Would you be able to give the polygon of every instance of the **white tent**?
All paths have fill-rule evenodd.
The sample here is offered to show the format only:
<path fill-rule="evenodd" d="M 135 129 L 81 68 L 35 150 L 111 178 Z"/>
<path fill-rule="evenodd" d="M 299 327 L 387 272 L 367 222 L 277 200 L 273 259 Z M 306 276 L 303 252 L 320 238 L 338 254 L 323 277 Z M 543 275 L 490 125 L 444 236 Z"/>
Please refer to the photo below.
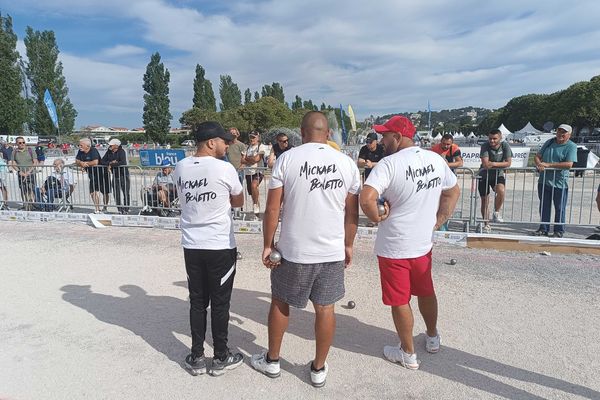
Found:
<path fill-rule="evenodd" d="M 473 133 L 475 132 L 469 132 L 471 133 L 467 136 L 470 138 L 474 138 L 477 136 Z"/>
<path fill-rule="evenodd" d="M 498 129 L 502 132 L 502 136 L 506 137 L 512 133 L 503 125 L 505 124 L 501 124 L 501 125 Z"/>
<path fill-rule="evenodd" d="M 518 134 L 537 135 L 539 135 L 545 133 L 537 129 L 529 122 L 522 129 L 515 132 L 514 133 Z"/>

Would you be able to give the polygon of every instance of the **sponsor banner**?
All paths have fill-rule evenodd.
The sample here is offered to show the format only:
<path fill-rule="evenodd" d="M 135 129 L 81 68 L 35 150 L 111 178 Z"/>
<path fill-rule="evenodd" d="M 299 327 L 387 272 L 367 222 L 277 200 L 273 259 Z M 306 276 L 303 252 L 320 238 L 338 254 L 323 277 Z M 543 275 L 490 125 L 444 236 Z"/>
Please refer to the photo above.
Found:
<path fill-rule="evenodd" d="M 185 158 L 185 150 L 158 149 L 160 150 L 140 150 L 140 161 L 142 166 L 160 166 L 164 160 L 168 160 L 174 165 L 180 160 Z"/>
<path fill-rule="evenodd" d="M 239 221 L 235 220 L 234 223 L 234 233 L 262 233 L 262 221 Z"/>
<path fill-rule="evenodd" d="M 433 236 L 434 244 L 449 244 L 458 246 L 463 247 L 467 246 L 468 233 L 458 232 L 436 231 Z"/>
<path fill-rule="evenodd" d="M 378 228 L 374 227 L 358 227 L 357 232 L 357 238 L 362 239 L 374 239 L 377 233 Z"/>
<path fill-rule="evenodd" d="M 480 147 L 461 147 L 461 152 L 463 160 L 463 168 L 470 168 L 477 169 L 480 167 L 481 163 L 479 155 L 480 155 Z M 530 148 L 526 147 L 511 147 L 513 154 L 511 168 L 523 168 L 527 167 L 530 152 Z"/>

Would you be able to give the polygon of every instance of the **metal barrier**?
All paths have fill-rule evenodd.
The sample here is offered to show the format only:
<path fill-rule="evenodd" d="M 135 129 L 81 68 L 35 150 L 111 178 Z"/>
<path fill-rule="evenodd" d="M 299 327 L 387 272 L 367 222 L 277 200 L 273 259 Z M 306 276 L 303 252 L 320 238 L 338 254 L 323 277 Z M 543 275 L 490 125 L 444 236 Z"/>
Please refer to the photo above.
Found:
<path fill-rule="evenodd" d="M 28 210 L 89 212 L 100 211 L 148 214 L 163 216 L 177 216 L 181 212 L 174 185 L 161 188 L 166 192 L 161 196 L 156 176 L 162 173 L 163 167 L 142 168 L 135 166 L 123 166 L 111 170 L 104 166 L 95 167 L 92 171 L 85 171 L 73 165 L 57 168 L 53 166 L 36 166 L 34 172 L 25 178 L 8 166 L 0 165 L 0 208 L 7 206 Z M 533 168 L 514 168 L 506 169 L 505 195 L 500 214 L 500 220 L 493 220 L 493 203 L 497 195 L 491 189 L 489 193 L 489 216 L 481 215 L 481 197 L 477 187 L 496 182 L 482 181 L 478 170 L 458 167 L 455 171 L 461 192 L 451 222 L 462 224 L 462 230 L 469 231 L 479 224 L 479 229 L 490 223 L 531 224 L 540 224 L 540 201 L 549 207 L 548 193 L 538 192 L 539 173 Z M 600 169 L 575 168 L 568 171 L 568 192 L 563 220 L 555 225 L 597 226 L 599 216 L 595 200 L 600 180 Z M 258 220 L 264 212 L 271 173 L 266 166 L 240 169 L 239 175 L 245 195 L 244 207 L 234 211 L 234 218 L 242 220 Z M 255 182 L 254 199 L 258 201 L 258 213 L 253 212 L 252 183 Z M 262 175 L 262 181 L 258 181 L 257 174 Z M 549 168 L 546 173 L 554 173 Z M 489 174 L 482 179 L 489 179 Z"/>
<path fill-rule="evenodd" d="M 479 207 L 474 207 L 475 214 L 474 219 L 479 225 L 479 230 L 492 223 L 530 224 L 535 223 L 541 223 L 540 204 L 544 204 L 544 210 L 547 216 L 543 224 L 588 226 L 597 225 L 598 214 L 595 199 L 600 179 L 600 169 L 575 168 L 568 170 L 568 189 L 553 188 L 551 184 L 539 186 L 540 173 L 534 168 L 509 168 L 504 171 L 506 181 L 505 186 L 504 200 L 500 212 L 500 218 L 493 218 L 494 204 L 497 194 L 492 190 L 498 181 L 491 181 L 487 179 L 494 179 L 495 174 L 475 175 L 477 182 L 474 186 L 488 187 L 490 195 L 488 214 L 482 206 L 480 193 L 475 197 Z M 564 220 L 555 222 L 554 215 L 549 219 L 549 216 L 554 200 L 562 200 L 564 195 L 566 199 L 564 206 Z M 565 171 L 557 169 L 546 169 L 545 173 L 552 179 Z M 546 185 L 547 190 L 541 190 Z"/>

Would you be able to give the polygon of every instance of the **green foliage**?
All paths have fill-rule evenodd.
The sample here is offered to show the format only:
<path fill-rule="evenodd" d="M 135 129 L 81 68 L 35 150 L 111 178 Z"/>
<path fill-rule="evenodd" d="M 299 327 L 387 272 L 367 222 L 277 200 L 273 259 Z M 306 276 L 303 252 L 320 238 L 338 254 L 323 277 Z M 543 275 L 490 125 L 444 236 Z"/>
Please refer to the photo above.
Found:
<path fill-rule="evenodd" d="M 303 107 L 302 98 L 297 95 L 296 95 L 294 100 L 291 105 L 291 109 L 293 110 L 297 110 L 302 108 Z"/>
<path fill-rule="evenodd" d="M 254 101 L 258 101 L 260 99 L 260 95 L 258 91 L 255 91 L 254 94 Z"/>
<path fill-rule="evenodd" d="M 31 86 L 33 100 L 31 113 L 32 119 L 30 123 L 33 131 L 39 134 L 52 134 L 56 132 L 43 101 L 45 90 L 48 89 L 52 97 L 56 107 L 61 133 L 70 133 L 73 129 L 77 113 L 68 96 L 68 89 L 63 72 L 62 63 L 58 61 L 59 50 L 56 43 L 54 31 L 34 31 L 31 27 L 27 27 L 24 41 L 29 62 L 26 69 L 26 73 Z"/>
<path fill-rule="evenodd" d="M 152 55 L 143 78 L 143 89 L 145 90 L 144 99 L 143 121 L 147 138 L 156 142 L 163 143 L 169 131 L 170 121 L 172 117 L 169 108 L 170 103 L 169 96 L 169 88 L 170 74 L 161 61 L 160 55 L 158 52 Z"/>
<path fill-rule="evenodd" d="M 205 71 L 203 67 L 198 64 L 196 67 L 196 72 L 193 89 L 194 87 L 193 107 L 210 111 L 216 111 L 216 101 L 213 89 L 212 84 L 209 80 L 205 78 Z"/>
<path fill-rule="evenodd" d="M 221 111 L 225 111 L 233 109 L 237 107 L 241 106 L 241 92 L 237 84 L 233 82 L 231 76 L 227 75 L 220 75 L 220 96 L 221 100 L 220 107 Z"/>
<path fill-rule="evenodd" d="M 484 133 L 491 127 L 496 128 L 503 123 L 510 131 L 520 130 L 527 122 L 531 122 L 536 128 L 541 129 L 546 121 L 552 121 L 555 127 L 559 124 L 564 123 L 571 124 L 575 129 L 587 128 L 591 130 L 595 127 L 600 126 L 600 76 L 596 76 L 589 81 L 578 82 L 563 90 L 548 95 L 530 94 L 513 98 L 505 106 L 488 116 L 478 127 L 479 132 Z"/>
<path fill-rule="evenodd" d="M 320 107 L 320 111 L 325 111 L 327 108 L 324 102 L 323 102 Z"/>
<path fill-rule="evenodd" d="M 248 104 L 249 103 L 252 101 L 252 96 L 251 92 L 249 88 L 248 87 L 244 93 L 244 104 Z"/>
<path fill-rule="evenodd" d="M 13 134 L 22 132 L 23 124 L 27 119 L 26 101 L 21 96 L 22 79 L 18 63 L 19 55 L 16 49 L 17 37 L 13 30 L 12 23 L 12 19 L 10 16 L 4 17 L 0 13 L 0 94 L 0 134 Z"/>
<path fill-rule="evenodd" d="M 281 102 L 281 103 L 285 103 L 285 99 L 284 92 L 283 88 L 280 83 L 276 82 L 273 82 L 272 85 L 264 85 L 262 89 L 262 97 L 272 97 Z"/>

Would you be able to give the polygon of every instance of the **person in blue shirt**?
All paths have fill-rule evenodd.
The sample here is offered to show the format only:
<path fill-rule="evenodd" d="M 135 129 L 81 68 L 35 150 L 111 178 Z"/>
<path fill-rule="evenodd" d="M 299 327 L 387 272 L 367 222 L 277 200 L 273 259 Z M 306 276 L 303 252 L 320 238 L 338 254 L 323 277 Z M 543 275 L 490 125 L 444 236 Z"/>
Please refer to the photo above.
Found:
<path fill-rule="evenodd" d="M 538 182 L 538 196 L 540 200 L 540 206 L 541 224 L 537 231 L 533 232 L 533 236 L 548 236 L 550 228 L 551 207 L 553 203 L 555 210 L 554 227 L 554 237 L 562 238 L 565 230 L 565 214 L 568 195 L 568 188 L 569 170 L 577 160 L 577 145 L 570 140 L 572 132 L 572 126 L 565 124 L 561 124 L 556 131 L 556 137 L 545 142 L 535 157 L 535 164 L 540 176 Z"/>

